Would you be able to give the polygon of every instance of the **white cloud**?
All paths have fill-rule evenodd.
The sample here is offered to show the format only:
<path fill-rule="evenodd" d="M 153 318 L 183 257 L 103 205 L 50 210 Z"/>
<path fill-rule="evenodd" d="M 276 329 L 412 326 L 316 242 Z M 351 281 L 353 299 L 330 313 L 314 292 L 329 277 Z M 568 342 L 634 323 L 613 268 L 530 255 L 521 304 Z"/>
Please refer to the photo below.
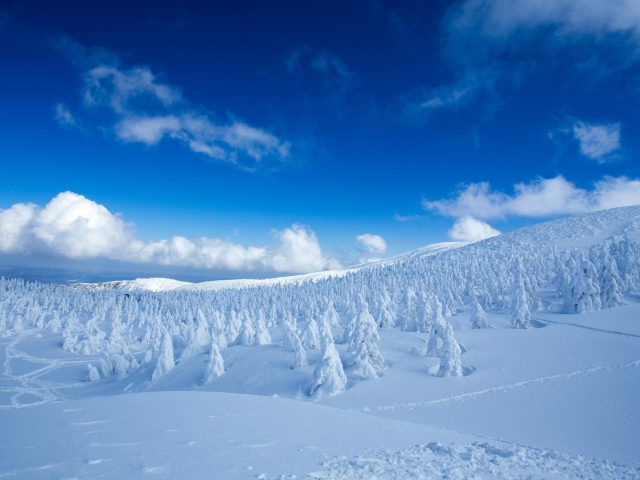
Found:
<path fill-rule="evenodd" d="M 103 258 L 142 263 L 242 271 L 259 270 L 298 273 L 322 270 L 341 266 L 338 261 L 324 254 L 314 232 L 310 228 L 295 224 L 289 228 L 274 231 L 275 243 L 264 246 L 246 246 L 222 239 L 206 237 L 191 239 L 180 236 L 153 242 L 144 242 L 137 239 L 132 225 L 128 224 L 118 215 L 111 213 L 106 207 L 73 192 L 61 192 L 42 208 L 30 203 L 19 203 L 0 211 L 0 252 L 14 254 L 34 254 L 76 259 Z"/>
<path fill-rule="evenodd" d="M 454 198 L 439 200 L 422 200 L 424 209 L 436 212 L 442 215 L 457 218 L 468 216 L 480 219 L 494 219 L 515 216 L 535 218 L 586 212 L 610 208 L 640 204 L 640 179 L 631 179 L 627 177 L 606 177 L 595 183 L 591 190 L 579 188 L 561 176 L 536 180 L 527 184 L 521 183 L 515 185 L 513 194 L 493 191 L 488 182 L 470 184 L 460 190 Z"/>
<path fill-rule="evenodd" d="M 604 124 L 590 124 L 578 121 L 573 124 L 572 131 L 574 137 L 579 143 L 579 148 L 582 155 L 601 163 L 606 162 L 610 155 L 621 149 L 620 138 L 620 123 Z"/>
<path fill-rule="evenodd" d="M 236 119 L 226 122 L 221 122 L 203 108 L 188 102 L 179 89 L 159 80 L 157 75 L 148 67 L 140 66 L 126 68 L 120 67 L 120 59 L 102 50 L 90 50 L 68 39 L 60 39 L 55 45 L 82 71 L 83 87 L 82 103 L 88 113 L 99 113 L 94 117 L 120 140 L 154 146 L 166 138 L 180 142 L 191 151 L 218 160 L 222 160 L 249 171 L 255 170 L 267 160 L 283 161 L 290 155 L 290 144 L 264 129 L 258 128 Z M 61 124 L 73 119 L 68 110 L 60 103 L 60 112 L 56 106 L 56 117 Z M 104 112 L 109 114 L 106 126 Z"/>
<path fill-rule="evenodd" d="M 469 216 L 465 216 L 457 220 L 449 231 L 448 234 L 451 239 L 456 241 L 473 242 L 500 235 L 500 232 L 486 223 Z"/>
<path fill-rule="evenodd" d="M 54 119 L 60 126 L 65 127 L 79 127 L 74 116 L 66 107 L 64 104 L 60 103 L 55 106 L 54 111 Z"/>
<path fill-rule="evenodd" d="M 362 247 L 366 249 L 367 252 L 374 254 L 384 254 L 387 250 L 387 246 L 386 242 L 383 237 L 379 235 L 367 233 L 356 235 L 356 239 Z"/>
<path fill-rule="evenodd" d="M 445 18 L 444 26 L 445 42 L 443 54 L 456 78 L 452 82 L 435 88 L 411 104 L 411 111 L 422 109 L 429 111 L 446 108 L 456 108 L 483 93 L 493 92 L 499 82 L 510 82 L 523 76 L 536 64 L 532 54 L 553 54 L 564 48 L 562 58 L 564 63 L 577 59 L 576 64 L 598 66 L 590 69 L 590 78 L 607 76 L 609 70 L 627 67 L 637 61 L 640 43 L 640 3 L 636 0 L 592 0 L 583 2 L 572 0 L 461 0 L 452 6 Z M 616 54 L 605 47 L 609 42 L 616 42 Z"/>

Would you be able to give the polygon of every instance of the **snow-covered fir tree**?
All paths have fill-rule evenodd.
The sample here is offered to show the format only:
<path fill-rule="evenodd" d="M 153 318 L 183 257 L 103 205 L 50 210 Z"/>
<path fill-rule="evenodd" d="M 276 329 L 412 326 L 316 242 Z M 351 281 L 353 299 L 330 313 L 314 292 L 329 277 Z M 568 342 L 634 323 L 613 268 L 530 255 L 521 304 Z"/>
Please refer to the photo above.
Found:
<path fill-rule="evenodd" d="M 156 360 L 156 364 L 151 380 L 155 381 L 163 376 L 174 368 L 175 363 L 172 338 L 170 333 L 165 330 L 162 337 L 161 347 L 158 354 L 158 358 Z"/>
<path fill-rule="evenodd" d="M 207 385 L 224 374 L 224 361 L 219 348 L 217 339 L 214 338 L 211 343 L 204 377 L 204 383 Z"/>

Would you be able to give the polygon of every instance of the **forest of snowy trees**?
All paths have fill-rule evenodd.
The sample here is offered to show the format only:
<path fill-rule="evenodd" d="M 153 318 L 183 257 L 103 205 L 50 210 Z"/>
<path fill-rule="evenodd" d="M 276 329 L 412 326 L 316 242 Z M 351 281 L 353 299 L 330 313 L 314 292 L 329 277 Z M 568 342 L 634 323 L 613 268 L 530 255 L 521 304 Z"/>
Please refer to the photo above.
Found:
<path fill-rule="evenodd" d="M 513 328 L 525 329 L 531 326 L 532 312 L 547 308 L 540 293 L 547 292 L 561 300 L 565 313 L 578 313 L 621 305 L 624 293 L 640 288 L 640 243 L 623 236 L 608 239 L 588 248 L 558 249 L 516 238 L 506 242 L 494 239 L 430 256 L 363 268 L 342 276 L 311 281 L 296 285 L 277 285 L 209 291 L 180 291 L 157 293 L 82 289 L 0 278 L 0 336 L 28 329 L 46 329 L 61 336 L 63 349 L 76 353 L 100 357 L 98 364 L 88 364 L 87 378 L 94 383 L 112 376 L 121 378 L 145 366 L 151 373 L 147 381 L 154 383 L 173 369 L 176 363 L 197 354 L 207 354 L 202 373 L 202 384 L 214 382 L 225 373 L 225 349 L 233 345 L 270 345 L 274 332 L 280 347 L 290 352 L 290 368 L 295 369 L 309 365 L 310 352 L 317 351 L 306 394 L 313 397 L 337 394 L 347 388 L 349 379 L 370 380 L 384 374 L 385 360 L 379 344 L 379 329 L 395 328 L 423 336 L 428 343 L 427 356 L 439 359 L 438 376 L 463 376 L 462 349 L 456 340 L 450 319 L 465 309 L 469 309 L 472 328 L 490 328 L 487 311 L 510 312 Z"/>

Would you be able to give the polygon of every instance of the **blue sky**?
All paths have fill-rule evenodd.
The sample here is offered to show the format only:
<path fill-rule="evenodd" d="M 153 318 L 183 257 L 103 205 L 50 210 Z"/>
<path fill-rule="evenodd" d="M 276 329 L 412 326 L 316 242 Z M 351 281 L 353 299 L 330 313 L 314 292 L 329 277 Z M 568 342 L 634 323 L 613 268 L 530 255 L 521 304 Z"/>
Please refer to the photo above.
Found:
<path fill-rule="evenodd" d="M 0 251 L 6 263 L 30 265 L 37 262 L 68 266 L 95 265 L 163 273 L 214 272 L 218 276 L 268 275 L 330 268 L 397 254 L 435 241 L 474 240 L 553 217 L 640 202 L 638 119 L 640 115 L 640 4 L 631 0 L 604 1 L 463 0 L 452 2 L 203 2 L 5 2 L 0 10 L 1 101 Z"/>

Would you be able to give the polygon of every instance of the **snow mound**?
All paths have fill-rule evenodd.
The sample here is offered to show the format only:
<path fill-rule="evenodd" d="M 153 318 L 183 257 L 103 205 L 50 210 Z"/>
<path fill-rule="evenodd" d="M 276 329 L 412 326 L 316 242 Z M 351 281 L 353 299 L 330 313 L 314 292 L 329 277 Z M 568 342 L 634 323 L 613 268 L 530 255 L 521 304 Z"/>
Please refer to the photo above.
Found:
<path fill-rule="evenodd" d="M 427 479 L 446 478 L 451 480 L 475 478 L 545 480 L 554 479 L 575 480 L 588 478 L 609 479 L 636 479 L 640 477 L 640 466 L 634 465 L 630 466 L 547 450 L 534 449 L 513 444 L 481 442 L 469 444 L 444 444 L 437 442 L 432 442 L 425 445 L 418 445 L 405 450 L 395 451 L 384 450 L 374 455 L 354 458 L 339 457 L 325 462 L 326 470 L 310 473 L 309 478 L 321 479 L 366 480 L 374 478 L 380 480 L 401 478 L 416 478 Z"/>

